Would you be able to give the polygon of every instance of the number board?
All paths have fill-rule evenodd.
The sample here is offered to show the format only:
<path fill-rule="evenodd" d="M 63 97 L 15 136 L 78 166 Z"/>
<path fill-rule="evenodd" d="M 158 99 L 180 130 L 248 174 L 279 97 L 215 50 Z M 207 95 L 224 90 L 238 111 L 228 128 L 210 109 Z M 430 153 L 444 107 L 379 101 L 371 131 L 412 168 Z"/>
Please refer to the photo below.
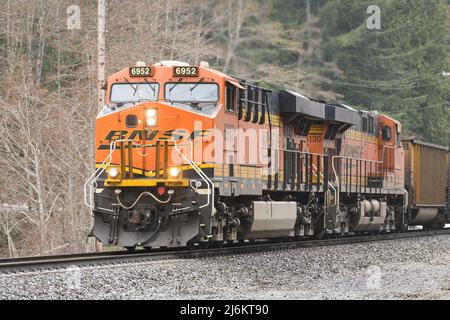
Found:
<path fill-rule="evenodd" d="M 186 66 L 177 66 L 173 68 L 173 77 L 198 77 L 199 75 L 199 69 L 198 67 Z"/>
<path fill-rule="evenodd" d="M 132 77 L 147 77 L 152 76 L 152 68 L 150 67 L 130 67 L 129 70 L 129 76 Z"/>

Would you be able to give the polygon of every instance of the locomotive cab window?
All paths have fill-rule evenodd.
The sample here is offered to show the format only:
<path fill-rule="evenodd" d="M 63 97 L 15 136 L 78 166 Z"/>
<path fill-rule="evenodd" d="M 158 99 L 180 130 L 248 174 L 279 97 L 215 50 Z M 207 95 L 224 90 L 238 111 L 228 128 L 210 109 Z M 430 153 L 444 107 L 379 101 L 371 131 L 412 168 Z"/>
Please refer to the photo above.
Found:
<path fill-rule="evenodd" d="M 401 144 L 400 131 L 400 129 L 398 125 L 396 123 L 395 127 L 396 131 L 395 129 L 395 140 L 397 144 Z"/>
<path fill-rule="evenodd" d="M 159 83 L 150 83 L 142 82 L 140 83 L 116 83 L 111 86 L 110 93 L 110 101 L 109 105 L 105 105 L 101 111 L 99 115 L 105 115 L 110 113 L 114 111 L 118 108 L 129 106 L 142 102 L 153 101 L 157 101 L 159 98 Z"/>
<path fill-rule="evenodd" d="M 368 118 L 364 116 L 362 119 L 363 120 L 362 123 L 362 131 L 364 132 L 368 132 Z"/>
<path fill-rule="evenodd" d="M 368 133 L 370 134 L 374 134 L 374 120 L 373 116 L 369 116 L 368 121 Z"/>
<path fill-rule="evenodd" d="M 382 139 L 385 141 L 390 141 L 391 139 L 391 128 L 388 126 L 384 126 L 382 129 Z"/>
<path fill-rule="evenodd" d="M 226 86 L 226 110 L 230 112 L 235 112 L 236 108 L 237 96 L 237 88 L 233 85 L 229 83 L 227 83 Z"/>
<path fill-rule="evenodd" d="M 184 83 L 177 82 L 175 83 L 167 83 L 165 86 L 165 100 L 173 105 L 173 106 L 191 111 L 209 115 L 211 115 L 215 112 L 219 98 L 219 86 L 215 83 L 202 83 L 204 82 Z"/>
<path fill-rule="evenodd" d="M 111 89 L 110 100 L 111 103 L 118 104 L 135 103 L 147 101 L 157 101 L 159 92 L 159 83 L 117 83 L 112 85 Z"/>

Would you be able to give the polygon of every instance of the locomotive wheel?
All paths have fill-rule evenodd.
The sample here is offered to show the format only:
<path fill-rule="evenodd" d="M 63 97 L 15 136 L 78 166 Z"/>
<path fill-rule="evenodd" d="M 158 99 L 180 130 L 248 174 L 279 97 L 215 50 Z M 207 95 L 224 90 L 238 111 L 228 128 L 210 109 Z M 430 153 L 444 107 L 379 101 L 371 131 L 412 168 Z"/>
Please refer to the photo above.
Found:
<path fill-rule="evenodd" d="M 136 248 L 136 246 L 129 246 L 124 248 L 129 252 L 134 252 Z"/>

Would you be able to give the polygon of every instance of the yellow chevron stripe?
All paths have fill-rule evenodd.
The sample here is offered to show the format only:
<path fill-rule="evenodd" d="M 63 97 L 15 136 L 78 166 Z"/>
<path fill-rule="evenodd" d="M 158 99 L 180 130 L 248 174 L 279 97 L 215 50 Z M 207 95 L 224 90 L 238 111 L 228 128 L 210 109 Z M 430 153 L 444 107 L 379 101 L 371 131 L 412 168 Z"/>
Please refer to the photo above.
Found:
<path fill-rule="evenodd" d="M 176 180 L 152 179 L 153 180 L 147 179 L 125 179 L 119 182 L 109 182 L 107 179 L 104 184 L 105 187 L 154 187 L 158 186 L 177 187 L 185 187 L 189 186 L 189 180 Z"/>

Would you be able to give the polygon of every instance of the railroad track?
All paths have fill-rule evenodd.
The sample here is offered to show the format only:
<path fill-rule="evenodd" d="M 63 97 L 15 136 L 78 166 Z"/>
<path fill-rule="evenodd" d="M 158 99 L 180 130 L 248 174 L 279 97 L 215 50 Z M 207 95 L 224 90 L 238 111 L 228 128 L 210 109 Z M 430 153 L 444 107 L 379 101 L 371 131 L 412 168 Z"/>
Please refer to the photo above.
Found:
<path fill-rule="evenodd" d="M 81 267 L 125 263 L 143 262 L 153 260 L 208 257 L 207 256 L 236 254 L 297 248 L 356 243 L 370 242 L 431 236 L 440 235 L 450 235 L 450 228 L 442 230 L 426 231 L 410 231 L 402 233 L 393 233 L 378 235 L 355 236 L 343 238 L 339 238 L 316 240 L 307 240 L 288 242 L 257 242 L 253 244 L 247 243 L 238 245 L 236 244 L 206 249 L 157 249 L 149 251 L 143 250 L 139 250 L 134 252 L 122 251 L 79 254 L 28 257 L 0 259 L 0 274 L 10 274 L 28 272 L 35 272 L 67 268 L 71 266 Z"/>

